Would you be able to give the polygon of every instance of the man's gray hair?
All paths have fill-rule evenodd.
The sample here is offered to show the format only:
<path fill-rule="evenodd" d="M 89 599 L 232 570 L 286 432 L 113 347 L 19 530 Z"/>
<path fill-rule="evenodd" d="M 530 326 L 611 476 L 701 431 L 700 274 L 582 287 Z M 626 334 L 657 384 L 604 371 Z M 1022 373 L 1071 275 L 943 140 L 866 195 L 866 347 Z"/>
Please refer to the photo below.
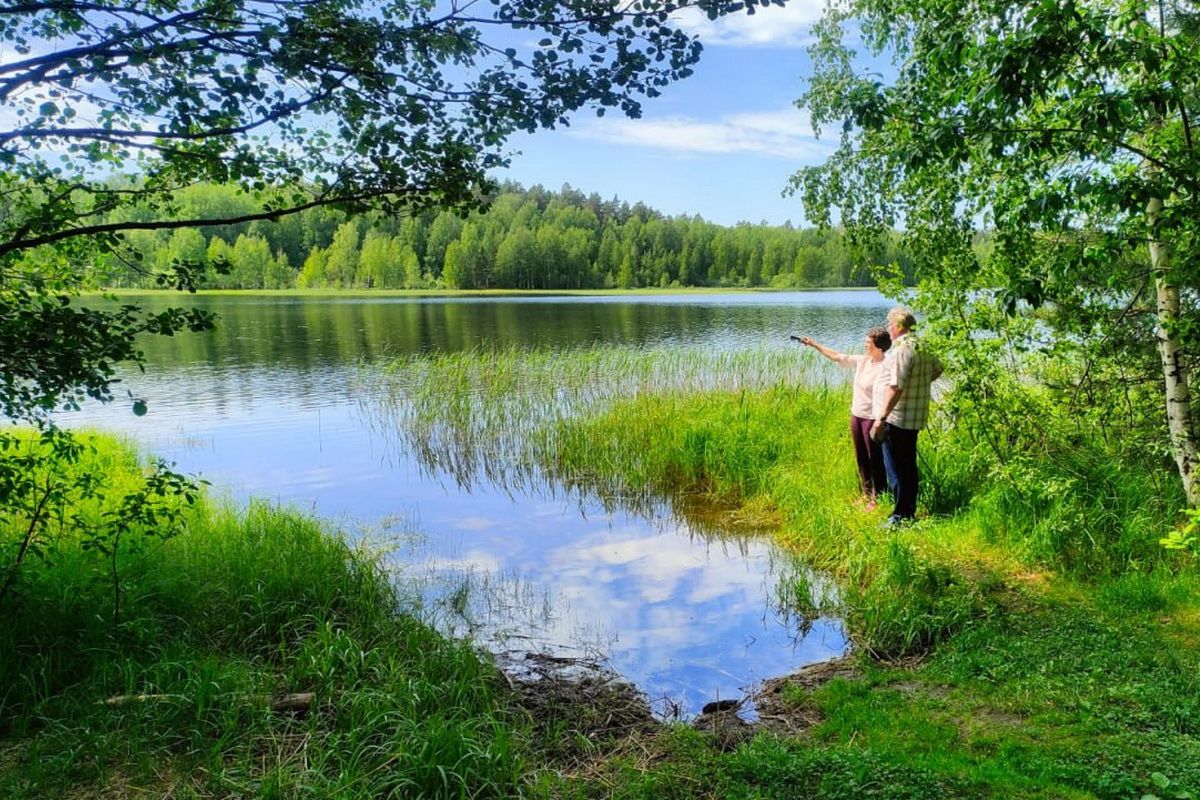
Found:
<path fill-rule="evenodd" d="M 889 311 L 887 315 L 887 319 L 892 322 L 900 329 L 905 331 L 909 331 L 914 329 L 916 325 L 916 318 L 912 310 L 904 306 L 896 306 Z"/>

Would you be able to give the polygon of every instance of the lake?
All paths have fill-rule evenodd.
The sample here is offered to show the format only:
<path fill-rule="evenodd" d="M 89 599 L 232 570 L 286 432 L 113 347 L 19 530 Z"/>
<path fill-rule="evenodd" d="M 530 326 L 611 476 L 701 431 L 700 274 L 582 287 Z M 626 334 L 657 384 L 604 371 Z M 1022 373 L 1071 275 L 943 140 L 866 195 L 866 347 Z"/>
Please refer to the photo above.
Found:
<path fill-rule="evenodd" d="M 797 566 L 764 536 L 728 533 L 676 516 L 666 502 L 627 508 L 548 483 L 518 488 L 474 480 L 469 486 L 417 459 L 388 428 L 386 411 L 362 378 L 397 356 L 508 346 L 566 349 L 616 344 L 649 349 L 800 350 L 786 339 L 790 332 L 806 333 L 831 346 L 858 352 L 867 327 L 881 324 L 890 302 L 874 291 L 486 298 L 402 298 L 215 295 L 140 298 L 145 306 L 194 305 L 220 314 L 216 332 L 145 341 L 146 372 L 126 371 L 117 389 L 148 400 L 149 414 L 134 418 L 127 403 L 88 407 L 69 416 L 70 422 L 128 434 L 148 451 L 212 482 L 215 493 L 242 502 L 255 496 L 315 513 L 351 536 L 388 544 L 396 574 L 421 600 L 425 616 L 446 632 L 470 637 L 509 664 L 587 663 L 613 670 L 645 691 L 659 709 L 695 713 L 708 700 L 740 697 L 751 684 L 842 653 L 847 643 L 838 619 L 796 620 L 777 600 L 776 586 Z M 530 651 L 550 658 L 525 659 Z"/>

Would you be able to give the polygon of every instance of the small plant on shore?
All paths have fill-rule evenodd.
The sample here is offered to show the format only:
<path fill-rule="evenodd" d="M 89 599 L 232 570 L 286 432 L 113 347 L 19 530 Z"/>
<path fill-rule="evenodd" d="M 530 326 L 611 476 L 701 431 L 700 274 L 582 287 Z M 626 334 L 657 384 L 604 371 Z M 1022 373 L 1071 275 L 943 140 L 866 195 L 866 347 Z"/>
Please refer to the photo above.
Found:
<path fill-rule="evenodd" d="M 1200 558 L 1200 508 L 1185 509 L 1185 520 L 1167 533 L 1164 537 L 1159 540 L 1161 545 L 1168 550 L 1185 553 L 1195 558 Z"/>
<path fill-rule="evenodd" d="M 98 451 L 94 439 L 50 426 L 38 432 L 30 431 L 0 435 L 0 449 L 6 451 L 0 462 L 0 554 L 0 609 L 14 602 L 22 590 L 21 578 L 29 560 L 53 560 L 64 541 L 100 556 L 112 594 L 112 621 L 120 625 L 121 590 L 120 551 L 138 551 L 150 541 L 167 539 L 179 532 L 185 509 L 197 501 L 198 483 L 174 472 L 160 460 L 140 469 L 128 459 L 132 456 Z"/>

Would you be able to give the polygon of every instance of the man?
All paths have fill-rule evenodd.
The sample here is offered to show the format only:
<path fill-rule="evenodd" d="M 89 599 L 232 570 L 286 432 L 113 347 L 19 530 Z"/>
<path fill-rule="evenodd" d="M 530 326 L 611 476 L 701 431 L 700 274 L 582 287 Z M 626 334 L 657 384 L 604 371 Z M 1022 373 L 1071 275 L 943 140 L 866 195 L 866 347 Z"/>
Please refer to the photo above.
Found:
<path fill-rule="evenodd" d="M 910 521 L 915 517 L 919 480 L 917 457 L 917 434 L 927 424 L 932 384 L 943 372 L 942 364 L 930 354 L 922 352 L 915 336 L 911 333 L 916 323 L 913 313 L 906 307 L 895 307 L 887 314 L 887 329 L 894 343 L 885 358 L 886 386 L 883 407 L 872 428 L 871 437 L 883 441 L 883 459 L 889 486 L 896 504 L 887 524 L 895 526 Z"/>

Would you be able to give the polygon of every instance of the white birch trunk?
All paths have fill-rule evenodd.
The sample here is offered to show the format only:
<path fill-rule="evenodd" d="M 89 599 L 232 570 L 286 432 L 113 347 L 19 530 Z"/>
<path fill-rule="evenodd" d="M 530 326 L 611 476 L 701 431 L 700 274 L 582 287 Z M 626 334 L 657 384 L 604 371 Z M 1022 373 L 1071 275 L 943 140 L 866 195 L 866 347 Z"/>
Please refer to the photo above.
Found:
<path fill-rule="evenodd" d="M 1200 506 L 1200 456 L 1191 417 L 1189 378 L 1183 360 L 1183 354 L 1177 335 L 1172 333 L 1180 316 L 1180 288 L 1171 275 L 1169 245 L 1156 239 L 1154 234 L 1163 206 L 1161 198 L 1152 198 L 1147 205 L 1147 219 L 1151 233 L 1149 244 L 1150 263 L 1155 282 L 1157 319 L 1156 337 L 1164 375 L 1167 419 L 1172 448 L 1189 506 Z"/>

